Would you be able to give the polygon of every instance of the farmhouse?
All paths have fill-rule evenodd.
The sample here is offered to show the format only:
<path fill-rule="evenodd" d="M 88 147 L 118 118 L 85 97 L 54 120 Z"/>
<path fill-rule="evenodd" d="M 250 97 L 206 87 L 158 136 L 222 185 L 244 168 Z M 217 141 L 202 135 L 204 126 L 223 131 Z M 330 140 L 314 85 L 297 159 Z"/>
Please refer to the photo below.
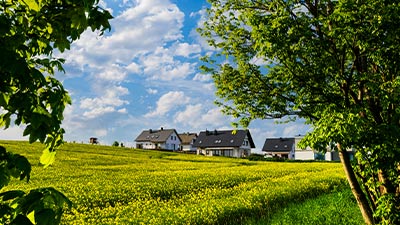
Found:
<path fill-rule="evenodd" d="M 98 144 L 99 143 L 97 138 L 95 137 L 90 137 L 89 142 L 89 143 L 94 144 Z"/>
<path fill-rule="evenodd" d="M 180 133 L 179 136 L 181 140 L 180 150 L 186 152 L 196 152 L 196 148 L 193 145 L 196 140 L 198 136 L 196 133 Z"/>
<path fill-rule="evenodd" d="M 200 133 L 194 144 L 194 147 L 197 147 L 197 154 L 200 154 L 210 156 L 218 156 L 241 157 L 245 157 L 251 155 L 251 149 L 255 147 L 253 140 L 249 131 L 247 130 L 235 130 L 237 131 L 229 130 L 218 130 L 210 131 L 206 130 L 201 132 Z"/>
<path fill-rule="evenodd" d="M 304 137 L 300 135 L 293 138 L 267 138 L 262 149 L 267 157 L 275 157 L 291 159 L 298 160 L 314 160 L 339 161 L 338 152 L 334 151 L 327 146 L 326 153 L 320 153 L 315 151 L 309 147 L 303 149 L 298 146 L 298 144 L 301 140 Z M 350 148 L 349 150 L 350 156 L 354 153 Z"/>
<path fill-rule="evenodd" d="M 284 158 L 293 159 L 295 158 L 295 139 L 293 138 L 267 138 L 262 149 L 262 150 L 267 156 L 274 157 Z"/>
<path fill-rule="evenodd" d="M 136 148 L 141 149 L 153 149 L 168 150 L 175 151 L 180 149 L 181 141 L 181 140 L 178 134 L 175 129 L 164 129 L 162 126 L 160 130 L 153 130 L 151 129 L 142 131 L 142 132 L 135 140 L 136 144 Z"/>

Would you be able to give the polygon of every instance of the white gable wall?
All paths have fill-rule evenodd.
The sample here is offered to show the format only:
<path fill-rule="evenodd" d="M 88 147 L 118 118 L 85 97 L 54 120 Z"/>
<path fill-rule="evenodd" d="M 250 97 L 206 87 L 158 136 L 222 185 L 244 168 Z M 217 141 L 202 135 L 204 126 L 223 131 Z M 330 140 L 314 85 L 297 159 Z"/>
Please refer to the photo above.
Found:
<path fill-rule="evenodd" d="M 179 150 L 180 148 L 181 141 L 180 140 L 177 133 L 173 132 L 167 139 L 166 142 L 161 145 L 162 150 L 163 149 L 175 151 L 175 150 Z"/>

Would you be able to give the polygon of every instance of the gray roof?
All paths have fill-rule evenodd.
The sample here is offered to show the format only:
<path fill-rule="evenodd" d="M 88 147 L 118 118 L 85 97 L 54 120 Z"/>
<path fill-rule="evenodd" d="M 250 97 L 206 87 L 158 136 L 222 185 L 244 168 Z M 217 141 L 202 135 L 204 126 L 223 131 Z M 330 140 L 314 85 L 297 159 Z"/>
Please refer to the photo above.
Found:
<path fill-rule="evenodd" d="M 262 151 L 271 152 L 289 152 L 292 150 L 295 143 L 295 138 L 267 138 L 262 149 Z"/>
<path fill-rule="evenodd" d="M 248 137 L 249 143 L 251 148 L 255 148 L 255 145 L 249 131 L 247 130 L 236 130 L 236 133 L 233 133 L 233 130 L 216 130 L 212 131 L 202 131 L 197 138 L 193 146 L 196 147 L 204 148 L 215 147 L 241 147 L 246 136 Z"/>
<path fill-rule="evenodd" d="M 172 133 L 176 133 L 180 141 L 182 141 L 181 140 L 175 129 L 164 129 L 156 130 L 148 129 L 150 130 L 145 130 L 134 140 L 137 142 L 144 142 L 161 143 L 166 142 Z"/>
<path fill-rule="evenodd" d="M 193 140 L 197 138 L 197 134 L 195 133 L 181 133 L 183 134 L 179 134 L 179 136 L 181 140 L 181 144 L 191 144 Z"/>

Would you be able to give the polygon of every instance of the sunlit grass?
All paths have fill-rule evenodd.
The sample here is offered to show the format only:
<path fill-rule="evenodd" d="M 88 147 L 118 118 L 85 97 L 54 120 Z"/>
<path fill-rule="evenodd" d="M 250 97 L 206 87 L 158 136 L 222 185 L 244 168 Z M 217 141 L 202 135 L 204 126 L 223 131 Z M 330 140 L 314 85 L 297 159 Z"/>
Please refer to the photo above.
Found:
<path fill-rule="evenodd" d="M 258 162 L 234 158 L 212 157 L 104 146 L 80 144 L 65 144 L 57 154 L 56 163 L 45 170 L 38 162 L 43 146 L 37 143 L 30 145 L 24 142 L 1 141 L 0 145 L 6 146 L 7 150 L 26 155 L 33 166 L 32 177 L 30 183 L 15 181 L 6 189 L 28 189 L 51 186 L 61 191 L 74 202 L 74 208 L 64 214 L 63 223 L 68 224 L 241 224 L 252 219 L 259 222 L 261 218 L 272 218 L 278 211 L 288 206 L 290 202 L 300 203 L 342 189 L 348 189 L 341 165 L 334 163 L 298 163 Z M 304 211 L 305 215 L 314 212 Z"/>

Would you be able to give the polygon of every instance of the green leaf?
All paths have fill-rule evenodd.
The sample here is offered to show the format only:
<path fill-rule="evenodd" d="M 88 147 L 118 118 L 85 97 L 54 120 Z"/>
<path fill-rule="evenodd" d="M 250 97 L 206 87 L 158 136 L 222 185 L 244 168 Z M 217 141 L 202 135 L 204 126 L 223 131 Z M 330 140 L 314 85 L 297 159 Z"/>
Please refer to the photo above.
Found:
<path fill-rule="evenodd" d="M 8 105 L 9 99 L 10 101 L 10 96 L 5 93 L 1 93 L 0 91 L 0 106 L 4 106 Z"/>
<path fill-rule="evenodd" d="M 40 158 L 40 163 L 45 166 L 43 167 L 46 168 L 53 163 L 54 163 L 55 159 L 56 153 L 55 151 L 50 152 L 48 148 L 44 149 L 42 154 Z"/>
<path fill-rule="evenodd" d="M 13 219 L 11 223 L 9 224 L 11 225 L 34 225 L 26 216 L 19 214 L 18 214 L 14 220 Z"/>
<path fill-rule="evenodd" d="M 5 191 L 7 192 L 0 193 L 0 197 L 2 197 L 3 201 L 7 201 L 15 198 L 23 196 L 25 193 L 24 191 L 20 190 L 12 190 L 10 191 Z"/>
<path fill-rule="evenodd" d="M 39 211 L 35 211 L 34 216 L 34 221 L 37 223 L 35 224 L 44 225 L 50 225 L 57 224 L 56 221 L 56 213 L 51 209 L 47 208 Z"/>
<path fill-rule="evenodd" d="M 4 186 L 8 185 L 9 181 L 10 181 L 10 177 L 9 170 L 8 170 L 2 166 L 0 168 L 0 188 L 1 190 Z"/>

